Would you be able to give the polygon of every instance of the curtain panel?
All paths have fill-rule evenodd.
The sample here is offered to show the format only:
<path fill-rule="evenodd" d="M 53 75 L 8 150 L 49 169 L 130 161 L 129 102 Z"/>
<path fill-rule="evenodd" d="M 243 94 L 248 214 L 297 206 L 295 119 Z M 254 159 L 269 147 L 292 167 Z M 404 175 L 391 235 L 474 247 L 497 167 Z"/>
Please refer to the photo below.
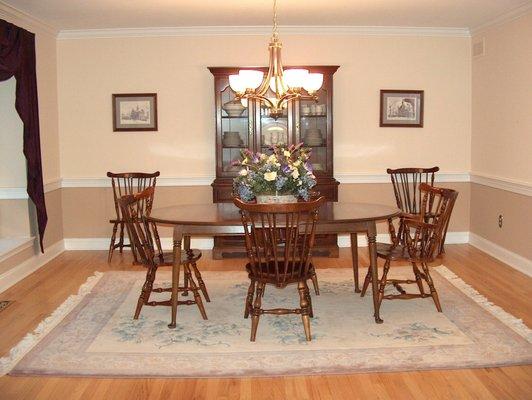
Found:
<path fill-rule="evenodd" d="M 44 253 L 43 240 L 44 234 L 47 223 L 47 216 L 44 193 L 40 140 L 38 105 L 36 70 L 35 35 L 0 18 L 0 82 L 15 77 L 16 81 L 16 96 L 15 107 L 24 125 L 23 140 L 23 150 L 27 163 L 27 193 L 35 205 L 37 214 L 40 246 Z"/>

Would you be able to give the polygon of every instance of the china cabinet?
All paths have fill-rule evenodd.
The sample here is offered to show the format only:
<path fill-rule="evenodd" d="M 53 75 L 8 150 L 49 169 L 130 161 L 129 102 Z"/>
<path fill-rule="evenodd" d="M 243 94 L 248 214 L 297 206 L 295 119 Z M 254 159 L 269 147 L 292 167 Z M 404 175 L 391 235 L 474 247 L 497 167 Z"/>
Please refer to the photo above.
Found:
<path fill-rule="evenodd" d="M 318 72 L 324 75 L 323 85 L 317 93 L 319 101 L 305 100 L 290 101 L 282 116 L 276 119 L 269 116 L 268 108 L 256 101 L 249 101 L 243 104 L 235 100 L 235 94 L 229 86 L 229 75 L 238 73 L 241 67 L 210 67 L 209 69 L 214 76 L 216 140 L 216 177 L 213 183 L 213 202 L 230 202 L 232 195 L 232 180 L 237 175 L 240 168 L 232 163 L 239 159 L 241 150 L 248 148 L 253 151 L 268 153 L 270 145 L 281 144 L 289 145 L 303 142 L 306 147 L 312 148 L 311 159 L 317 179 L 316 190 L 330 201 L 338 201 L 338 183 L 333 177 L 333 76 L 339 66 L 305 66 L 285 68 L 304 68 L 312 72 Z M 225 236 L 216 238 L 212 255 L 216 258 L 235 256 L 245 256 L 242 237 Z M 324 255 L 338 256 L 337 235 L 320 235 L 316 240 L 315 253 Z M 257 69 L 267 72 L 267 68 L 255 68 Z"/>

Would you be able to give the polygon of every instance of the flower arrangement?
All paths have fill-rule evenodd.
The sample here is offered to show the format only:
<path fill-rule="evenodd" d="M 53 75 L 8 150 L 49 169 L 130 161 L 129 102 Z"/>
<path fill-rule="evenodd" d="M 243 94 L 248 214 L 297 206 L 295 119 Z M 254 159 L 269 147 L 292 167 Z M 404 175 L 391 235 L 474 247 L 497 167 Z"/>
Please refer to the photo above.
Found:
<path fill-rule="evenodd" d="M 308 200 L 310 196 L 310 189 L 316 185 L 316 178 L 313 173 L 312 165 L 309 160 L 311 153 L 310 149 L 302 147 L 303 143 L 287 147 L 271 146 L 272 154 L 254 153 L 247 149 L 241 152 L 242 159 L 233 164 L 243 167 L 233 182 L 234 191 L 243 201 L 251 201 L 258 195 L 292 195 Z"/>

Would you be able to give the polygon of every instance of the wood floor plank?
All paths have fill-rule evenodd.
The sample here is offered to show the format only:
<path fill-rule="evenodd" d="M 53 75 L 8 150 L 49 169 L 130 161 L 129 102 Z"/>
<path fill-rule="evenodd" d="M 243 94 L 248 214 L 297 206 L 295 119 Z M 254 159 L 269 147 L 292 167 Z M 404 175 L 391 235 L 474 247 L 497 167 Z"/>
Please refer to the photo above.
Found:
<path fill-rule="evenodd" d="M 220 379 L 117 379 L 42 377 L 0 377 L 0 399 L 111 399 L 115 400 L 126 399 L 229 399 L 233 400 L 292 399 L 330 399 L 339 400 L 372 399 L 532 399 L 532 366 L 454 370 L 416 371 L 410 372 L 264 378 Z M 15 301 L 0 316 L 0 355 L 5 355 L 27 333 L 31 331 L 69 296 L 76 293 L 78 289 L 95 271 L 124 270 L 143 270 L 142 266 L 132 266 L 129 253 L 115 254 L 111 265 L 106 262 L 106 252 L 83 251 L 70 251 L 62 254 L 42 268 L 2 294 L 2 298 Z M 532 297 L 532 279 L 469 245 L 452 245 L 446 247 L 446 255 L 434 265 L 443 264 L 495 304 L 532 325 L 532 309 L 529 302 Z M 203 270 L 242 270 L 243 260 L 237 259 L 216 261 L 211 259 L 209 252 L 205 252 L 198 266 Z M 349 249 L 340 249 L 340 259 L 314 259 L 316 266 L 332 268 L 351 266 Z M 360 274 L 363 280 L 369 260 L 366 247 L 359 250 Z"/>

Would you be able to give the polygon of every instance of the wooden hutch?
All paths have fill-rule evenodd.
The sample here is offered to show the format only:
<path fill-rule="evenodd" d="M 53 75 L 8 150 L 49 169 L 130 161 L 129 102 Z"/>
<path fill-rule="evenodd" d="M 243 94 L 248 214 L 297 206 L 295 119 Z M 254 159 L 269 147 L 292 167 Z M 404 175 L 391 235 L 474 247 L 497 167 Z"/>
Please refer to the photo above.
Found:
<path fill-rule="evenodd" d="M 241 115 L 229 115 L 222 107 L 229 102 L 234 101 L 235 95 L 229 85 L 229 75 L 238 73 L 241 67 L 210 67 L 209 69 L 214 76 L 216 139 L 216 177 L 213 183 L 213 202 L 230 202 L 232 197 L 232 181 L 240 169 L 232 165 L 233 161 L 240 158 L 240 150 L 248 148 L 255 152 L 268 152 L 268 148 L 273 144 L 296 144 L 302 142 L 313 150 L 311 158 L 318 185 L 314 188 L 331 201 L 338 201 L 338 183 L 333 177 L 333 76 L 339 66 L 302 66 L 285 68 L 304 68 L 312 72 L 318 72 L 324 75 L 322 88 L 318 92 L 318 101 L 300 100 L 289 102 L 284 115 L 276 120 L 268 116 L 268 110 L 256 101 L 249 101 L 246 108 Z M 220 236 L 214 238 L 213 258 L 218 259 L 228 257 L 241 257 L 246 255 L 242 236 Z M 317 235 L 314 254 L 338 257 L 337 235 Z M 236 131 L 240 139 L 239 143 L 235 142 Z M 267 72 L 267 68 L 252 68 L 259 70 Z M 226 132 L 232 132 L 229 136 Z"/>

